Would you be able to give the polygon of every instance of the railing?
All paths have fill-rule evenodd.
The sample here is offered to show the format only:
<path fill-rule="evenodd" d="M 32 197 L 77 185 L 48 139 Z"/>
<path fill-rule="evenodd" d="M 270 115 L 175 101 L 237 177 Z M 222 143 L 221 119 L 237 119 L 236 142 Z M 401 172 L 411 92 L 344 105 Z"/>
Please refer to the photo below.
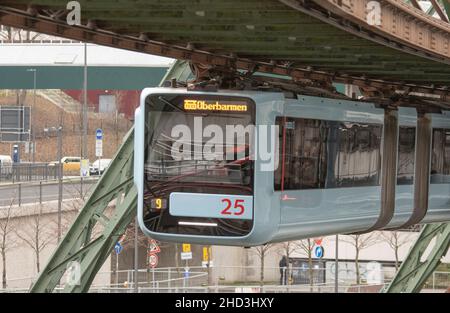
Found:
<path fill-rule="evenodd" d="M 58 173 L 59 165 L 57 164 L 52 165 L 48 163 L 16 163 L 9 165 L 10 164 L 2 165 L 0 163 L 0 182 L 13 182 L 11 183 L 20 182 L 39 181 L 56 180 L 58 177 Z"/>
<path fill-rule="evenodd" d="M 190 274 L 186 275 L 186 269 L 173 267 L 150 269 L 139 269 L 138 274 L 138 292 L 269 292 L 307 292 L 332 293 L 336 291 L 335 277 L 329 268 L 314 268 L 310 270 L 304 267 L 290 267 L 289 269 L 276 267 L 264 267 L 264 274 L 265 278 L 264 283 L 259 282 L 260 274 L 260 266 L 231 266 L 211 267 L 210 272 L 207 268 L 195 266 L 188 269 Z M 342 293 L 375 293 L 380 291 L 385 285 L 389 283 L 395 273 L 395 268 L 386 268 L 381 270 L 377 279 L 373 280 L 374 273 L 360 269 L 360 283 L 356 284 L 356 275 L 354 270 L 347 269 L 343 267 L 339 272 L 338 291 Z M 96 279 L 89 292 L 107 292 L 108 288 L 113 292 L 134 292 L 134 270 L 127 270 L 117 272 L 101 272 L 97 274 Z M 435 292 L 443 292 L 450 284 L 450 272 L 435 272 L 423 288 Z M 106 286 L 103 282 L 109 279 L 111 283 Z M 367 278 L 372 276 L 372 280 Z"/>
<path fill-rule="evenodd" d="M 329 281 L 322 283 L 291 283 L 282 286 L 277 282 L 266 282 L 262 284 L 255 282 L 248 283 L 238 282 L 223 282 L 220 278 L 208 284 L 208 274 L 207 269 L 200 267 L 193 267 L 189 269 L 189 275 L 185 275 L 185 268 L 167 267 L 169 268 L 143 269 L 138 270 L 139 278 L 137 289 L 139 293 L 260 293 L 336 293 L 336 286 L 334 281 Z M 102 272 L 98 273 L 89 291 L 91 293 L 133 293 L 137 291 L 134 285 L 134 270 L 122 270 L 117 272 Z M 389 280 L 378 283 L 363 283 L 357 284 L 347 280 L 339 280 L 337 292 L 342 293 L 377 293 L 388 284 Z M 434 272 L 423 288 L 423 292 L 444 292 L 450 284 L 450 272 Z M 21 279 L 8 280 L 8 284 L 13 287 L 5 290 L 0 289 L 0 293 L 5 292 L 27 292 L 32 283 L 33 278 L 28 277 Z M 63 285 L 55 289 L 55 292 L 63 292 Z M 220 267 L 218 272 L 226 272 L 227 268 Z M 242 267 L 242 271 L 253 267 Z M 314 269 L 322 272 L 327 269 Z M 64 277 L 60 282 L 65 283 Z"/>
<path fill-rule="evenodd" d="M 24 204 L 42 203 L 50 201 L 54 201 L 58 200 L 58 190 L 57 185 L 58 181 L 54 180 L 50 181 L 26 182 L 22 182 L 11 184 L 0 184 L 0 207 L 7 207 L 11 205 L 16 205 L 20 206 Z M 99 176 L 93 176 L 88 178 L 64 178 L 62 182 L 63 184 L 63 189 L 62 200 L 73 199 L 77 199 L 85 197 L 91 193 Z"/>

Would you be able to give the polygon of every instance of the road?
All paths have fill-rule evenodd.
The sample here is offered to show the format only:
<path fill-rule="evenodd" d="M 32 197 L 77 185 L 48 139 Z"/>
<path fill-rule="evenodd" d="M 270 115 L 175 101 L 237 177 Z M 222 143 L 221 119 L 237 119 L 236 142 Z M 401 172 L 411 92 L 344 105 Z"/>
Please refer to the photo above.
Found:
<path fill-rule="evenodd" d="M 32 203 L 38 203 L 40 196 L 40 188 L 39 184 L 33 183 L 21 183 L 21 204 Z M 14 204 L 19 204 L 19 184 L 14 185 L 0 186 L 0 207 L 9 206 L 12 200 Z M 54 200 L 58 199 L 58 182 L 50 183 L 42 183 L 42 202 Z M 81 186 L 80 182 L 64 182 L 63 187 L 63 199 L 80 198 Z M 88 195 L 91 193 L 97 181 L 92 181 L 83 182 L 83 194 Z"/>

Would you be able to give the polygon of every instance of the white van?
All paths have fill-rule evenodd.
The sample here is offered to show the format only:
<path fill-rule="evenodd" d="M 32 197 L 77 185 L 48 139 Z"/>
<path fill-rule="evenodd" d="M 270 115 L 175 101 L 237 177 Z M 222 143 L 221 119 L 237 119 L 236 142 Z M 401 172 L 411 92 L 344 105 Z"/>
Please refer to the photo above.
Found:
<path fill-rule="evenodd" d="M 90 167 L 90 174 L 93 175 L 101 175 L 111 163 L 111 159 L 99 159 L 95 161 L 94 161 Z"/>
<path fill-rule="evenodd" d="M 12 175 L 12 168 L 13 162 L 11 156 L 7 155 L 0 155 L 0 176 L 6 176 L 8 177 Z"/>

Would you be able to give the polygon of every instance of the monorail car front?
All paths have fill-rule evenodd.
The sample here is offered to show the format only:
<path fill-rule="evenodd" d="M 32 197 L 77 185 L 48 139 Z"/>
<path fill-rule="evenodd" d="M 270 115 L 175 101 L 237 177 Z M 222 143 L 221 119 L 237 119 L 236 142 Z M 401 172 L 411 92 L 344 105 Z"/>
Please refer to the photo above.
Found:
<path fill-rule="evenodd" d="M 382 109 L 371 103 L 299 95 L 288 99 L 283 92 L 271 92 L 220 90 L 216 92 L 191 91 L 181 88 L 149 88 L 142 91 L 140 107 L 136 110 L 135 127 L 135 181 L 138 191 L 138 221 L 145 234 L 158 240 L 204 244 L 248 246 L 334 234 L 357 233 L 380 229 L 393 229 L 419 223 L 450 221 L 450 111 L 439 114 L 418 114 L 414 108 Z"/>

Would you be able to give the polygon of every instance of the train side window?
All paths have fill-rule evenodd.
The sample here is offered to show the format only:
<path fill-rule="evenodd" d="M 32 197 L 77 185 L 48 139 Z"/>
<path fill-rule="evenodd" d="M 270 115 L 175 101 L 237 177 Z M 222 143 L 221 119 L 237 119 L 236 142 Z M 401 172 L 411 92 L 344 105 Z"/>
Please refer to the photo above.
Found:
<path fill-rule="evenodd" d="M 398 153 L 397 178 L 397 185 L 412 185 L 414 180 L 415 158 L 416 127 L 399 127 Z"/>
<path fill-rule="evenodd" d="M 430 183 L 434 184 L 443 183 L 450 183 L 450 129 L 433 129 L 432 151 L 431 172 Z"/>
<path fill-rule="evenodd" d="M 307 189 L 320 188 L 322 183 L 320 178 L 321 166 L 324 162 L 321 162 L 322 153 L 321 130 L 322 121 L 317 120 L 279 117 L 276 121 L 277 125 L 280 125 L 280 160 L 278 168 L 275 173 L 275 190 L 282 190 Z"/>
<path fill-rule="evenodd" d="M 346 187 L 378 186 L 380 182 L 381 156 L 381 151 L 380 153 L 382 125 L 351 123 L 345 122 L 340 124 L 337 141 L 339 146 L 336 158 L 335 175 L 336 187 Z"/>
<path fill-rule="evenodd" d="M 379 185 L 381 162 L 380 150 L 382 126 L 369 124 L 347 123 L 331 121 L 284 117 L 277 117 L 276 122 L 280 127 L 279 139 L 280 145 L 280 159 L 279 166 L 275 173 L 275 190 L 320 189 L 343 187 L 374 186 Z"/>

